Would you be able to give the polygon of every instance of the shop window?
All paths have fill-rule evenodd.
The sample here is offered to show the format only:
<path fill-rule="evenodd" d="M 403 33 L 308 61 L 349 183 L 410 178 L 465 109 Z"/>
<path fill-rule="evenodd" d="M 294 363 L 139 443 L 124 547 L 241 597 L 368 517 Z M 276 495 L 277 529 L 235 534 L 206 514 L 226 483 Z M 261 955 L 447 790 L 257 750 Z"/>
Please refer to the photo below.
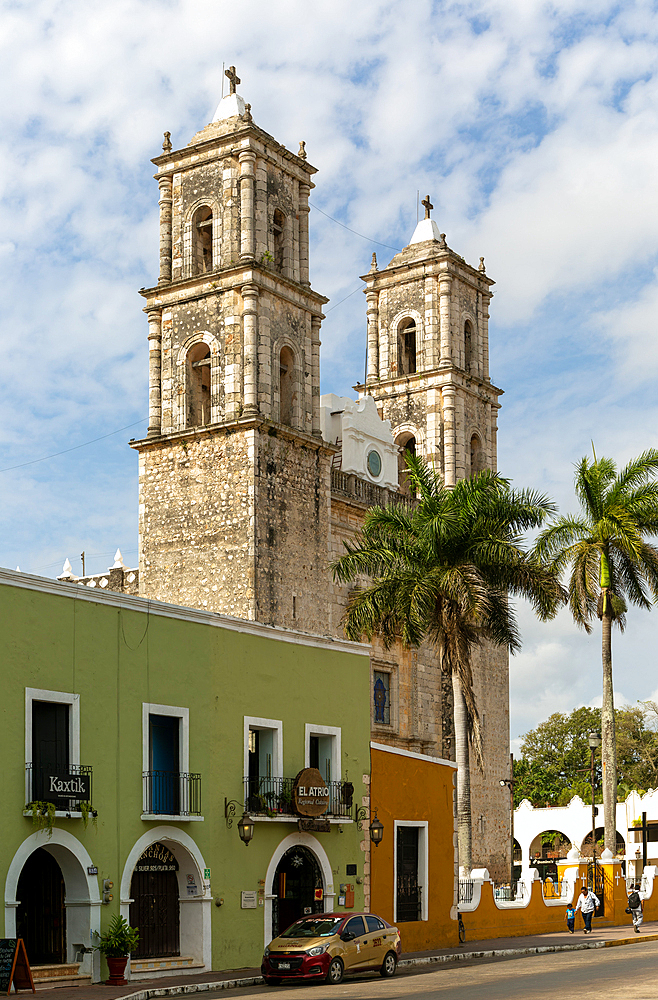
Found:
<path fill-rule="evenodd" d="M 212 239 L 213 219 L 212 210 L 207 206 L 202 206 L 195 213 L 193 219 L 193 274 L 202 274 L 213 270 L 212 247 Z"/>
<path fill-rule="evenodd" d="M 292 425 L 293 421 L 295 396 L 294 385 L 295 370 L 293 353 L 289 347 L 285 346 L 280 352 L 279 371 L 280 424 Z"/>
<path fill-rule="evenodd" d="M 374 724 L 390 725 L 390 673 L 386 671 L 374 671 L 373 676 L 373 700 Z"/>
<path fill-rule="evenodd" d="M 414 319 L 407 319 L 401 324 L 398 334 L 398 374 L 402 375 L 407 374 L 414 374 L 416 370 L 416 325 Z"/>
<path fill-rule="evenodd" d="M 395 899 L 394 922 L 413 922 L 427 919 L 427 821 L 405 823 L 395 822 Z"/>
<path fill-rule="evenodd" d="M 204 343 L 197 343 L 187 353 L 187 412 L 186 427 L 202 426 L 211 423 L 211 359 L 209 346 Z"/>

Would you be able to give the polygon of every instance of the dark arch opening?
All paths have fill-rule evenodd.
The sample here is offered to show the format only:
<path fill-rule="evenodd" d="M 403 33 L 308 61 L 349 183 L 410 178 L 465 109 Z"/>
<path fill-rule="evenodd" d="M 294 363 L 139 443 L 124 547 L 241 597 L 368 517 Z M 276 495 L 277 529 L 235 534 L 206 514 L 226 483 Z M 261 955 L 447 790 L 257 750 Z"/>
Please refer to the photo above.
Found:
<path fill-rule="evenodd" d="M 213 218 L 212 210 L 207 206 L 202 206 L 194 213 L 193 222 L 193 273 L 199 274 L 211 271 L 213 267 L 212 250 L 212 240 Z"/>
<path fill-rule="evenodd" d="M 63 875 L 59 865 L 53 856 L 42 848 L 38 848 L 27 859 L 19 877 L 17 889 L 18 908 L 17 913 L 17 936 L 24 940 L 30 965 L 63 964 L 66 959 L 66 932 L 65 887 Z"/>
<path fill-rule="evenodd" d="M 471 475 L 477 474 L 483 471 L 485 467 L 484 453 L 480 439 L 478 435 L 474 434 L 471 439 L 470 446 L 470 467 Z"/>
<path fill-rule="evenodd" d="M 285 216 L 279 209 L 274 210 L 273 223 L 274 262 L 278 270 L 283 271 L 284 263 L 284 244 L 285 222 Z"/>
<path fill-rule="evenodd" d="M 289 347 L 284 346 L 280 353 L 279 369 L 280 409 L 280 423 L 292 425 L 294 413 L 295 392 L 294 379 L 295 374 L 294 357 L 293 353 Z"/>
<path fill-rule="evenodd" d="M 399 328 L 398 339 L 398 352 L 399 374 L 416 374 L 417 364 L 416 325 L 414 319 L 408 319 L 403 321 Z"/>
<path fill-rule="evenodd" d="M 466 320 L 464 328 L 464 367 L 467 372 L 471 372 L 472 366 L 472 327 L 470 321 Z"/>
<path fill-rule="evenodd" d="M 317 858 L 308 848 L 301 846 L 293 846 L 283 855 L 276 869 L 271 890 L 273 897 L 272 904 L 272 938 L 276 937 L 299 918 L 305 915 L 324 912 L 324 900 L 315 898 L 315 890 L 324 888 L 322 874 Z"/>
<path fill-rule="evenodd" d="M 417 446 L 416 439 L 410 432 L 399 436 L 396 442 L 402 449 L 398 456 L 398 485 L 399 491 L 405 495 L 415 495 L 415 494 L 409 482 L 408 470 L 406 462 L 407 455 L 416 455 L 416 450 Z"/>
<path fill-rule="evenodd" d="M 209 424 L 211 420 L 211 364 L 210 349 L 208 345 L 204 343 L 194 344 L 187 354 L 187 413 L 186 426 L 191 427 Z"/>
<path fill-rule="evenodd" d="M 174 957 L 180 955 L 180 917 L 178 873 L 179 865 L 173 853 L 162 843 L 154 843 L 146 849 L 135 865 L 131 880 L 130 924 L 139 930 L 140 938 L 134 958 L 161 957 Z"/>

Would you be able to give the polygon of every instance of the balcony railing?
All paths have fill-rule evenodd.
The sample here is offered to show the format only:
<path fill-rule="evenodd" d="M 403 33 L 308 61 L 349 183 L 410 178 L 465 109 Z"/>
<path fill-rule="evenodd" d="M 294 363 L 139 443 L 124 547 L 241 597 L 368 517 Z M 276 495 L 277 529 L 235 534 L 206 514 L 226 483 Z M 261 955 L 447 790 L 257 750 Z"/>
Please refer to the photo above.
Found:
<path fill-rule="evenodd" d="M 91 766 L 77 765 L 69 765 L 65 767 L 38 765 L 29 762 L 25 764 L 27 776 L 27 802 L 52 802 L 58 811 L 67 812 L 79 812 L 81 801 L 91 805 L 92 799 L 92 784 L 93 770 Z"/>
<path fill-rule="evenodd" d="M 458 903 L 471 903 L 473 899 L 474 883 L 472 879 L 459 879 L 458 896 Z"/>
<path fill-rule="evenodd" d="M 156 770 L 143 772 L 144 798 L 144 811 L 149 814 L 175 816 L 201 816 L 201 775 Z"/>
<path fill-rule="evenodd" d="M 245 810 L 256 815 L 260 814 L 273 817 L 277 815 L 298 816 L 294 806 L 294 778 L 247 777 L 243 778 Z M 328 808 L 323 815 L 327 817 L 352 819 L 354 788 L 350 782 L 340 781 L 331 781 L 326 784 L 329 790 Z"/>

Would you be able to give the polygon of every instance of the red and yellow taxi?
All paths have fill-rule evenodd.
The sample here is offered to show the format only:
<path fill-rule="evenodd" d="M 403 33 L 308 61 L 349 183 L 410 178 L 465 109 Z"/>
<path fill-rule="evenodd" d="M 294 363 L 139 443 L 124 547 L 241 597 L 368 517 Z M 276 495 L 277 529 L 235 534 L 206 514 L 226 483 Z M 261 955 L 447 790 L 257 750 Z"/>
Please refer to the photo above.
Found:
<path fill-rule="evenodd" d="M 377 916 L 369 913 L 323 913 L 303 917 L 295 922 L 269 944 L 264 953 L 261 970 L 264 980 L 271 985 L 277 985 L 284 980 L 312 979 L 323 980 L 331 984 L 340 984 L 344 975 L 373 970 L 379 971 L 384 978 L 394 976 L 401 951 L 401 939 L 398 929 Z"/>

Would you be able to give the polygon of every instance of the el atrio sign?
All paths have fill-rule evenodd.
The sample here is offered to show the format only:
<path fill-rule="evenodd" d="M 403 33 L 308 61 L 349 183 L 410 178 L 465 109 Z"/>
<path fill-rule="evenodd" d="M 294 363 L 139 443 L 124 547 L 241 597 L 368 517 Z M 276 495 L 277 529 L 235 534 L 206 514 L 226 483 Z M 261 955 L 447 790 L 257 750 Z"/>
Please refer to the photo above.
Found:
<path fill-rule="evenodd" d="M 317 817 L 323 815 L 329 808 L 329 802 L 330 792 L 318 769 L 314 768 L 304 768 L 295 778 L 293 793 L 295 809 L 300 816 Z"/>

